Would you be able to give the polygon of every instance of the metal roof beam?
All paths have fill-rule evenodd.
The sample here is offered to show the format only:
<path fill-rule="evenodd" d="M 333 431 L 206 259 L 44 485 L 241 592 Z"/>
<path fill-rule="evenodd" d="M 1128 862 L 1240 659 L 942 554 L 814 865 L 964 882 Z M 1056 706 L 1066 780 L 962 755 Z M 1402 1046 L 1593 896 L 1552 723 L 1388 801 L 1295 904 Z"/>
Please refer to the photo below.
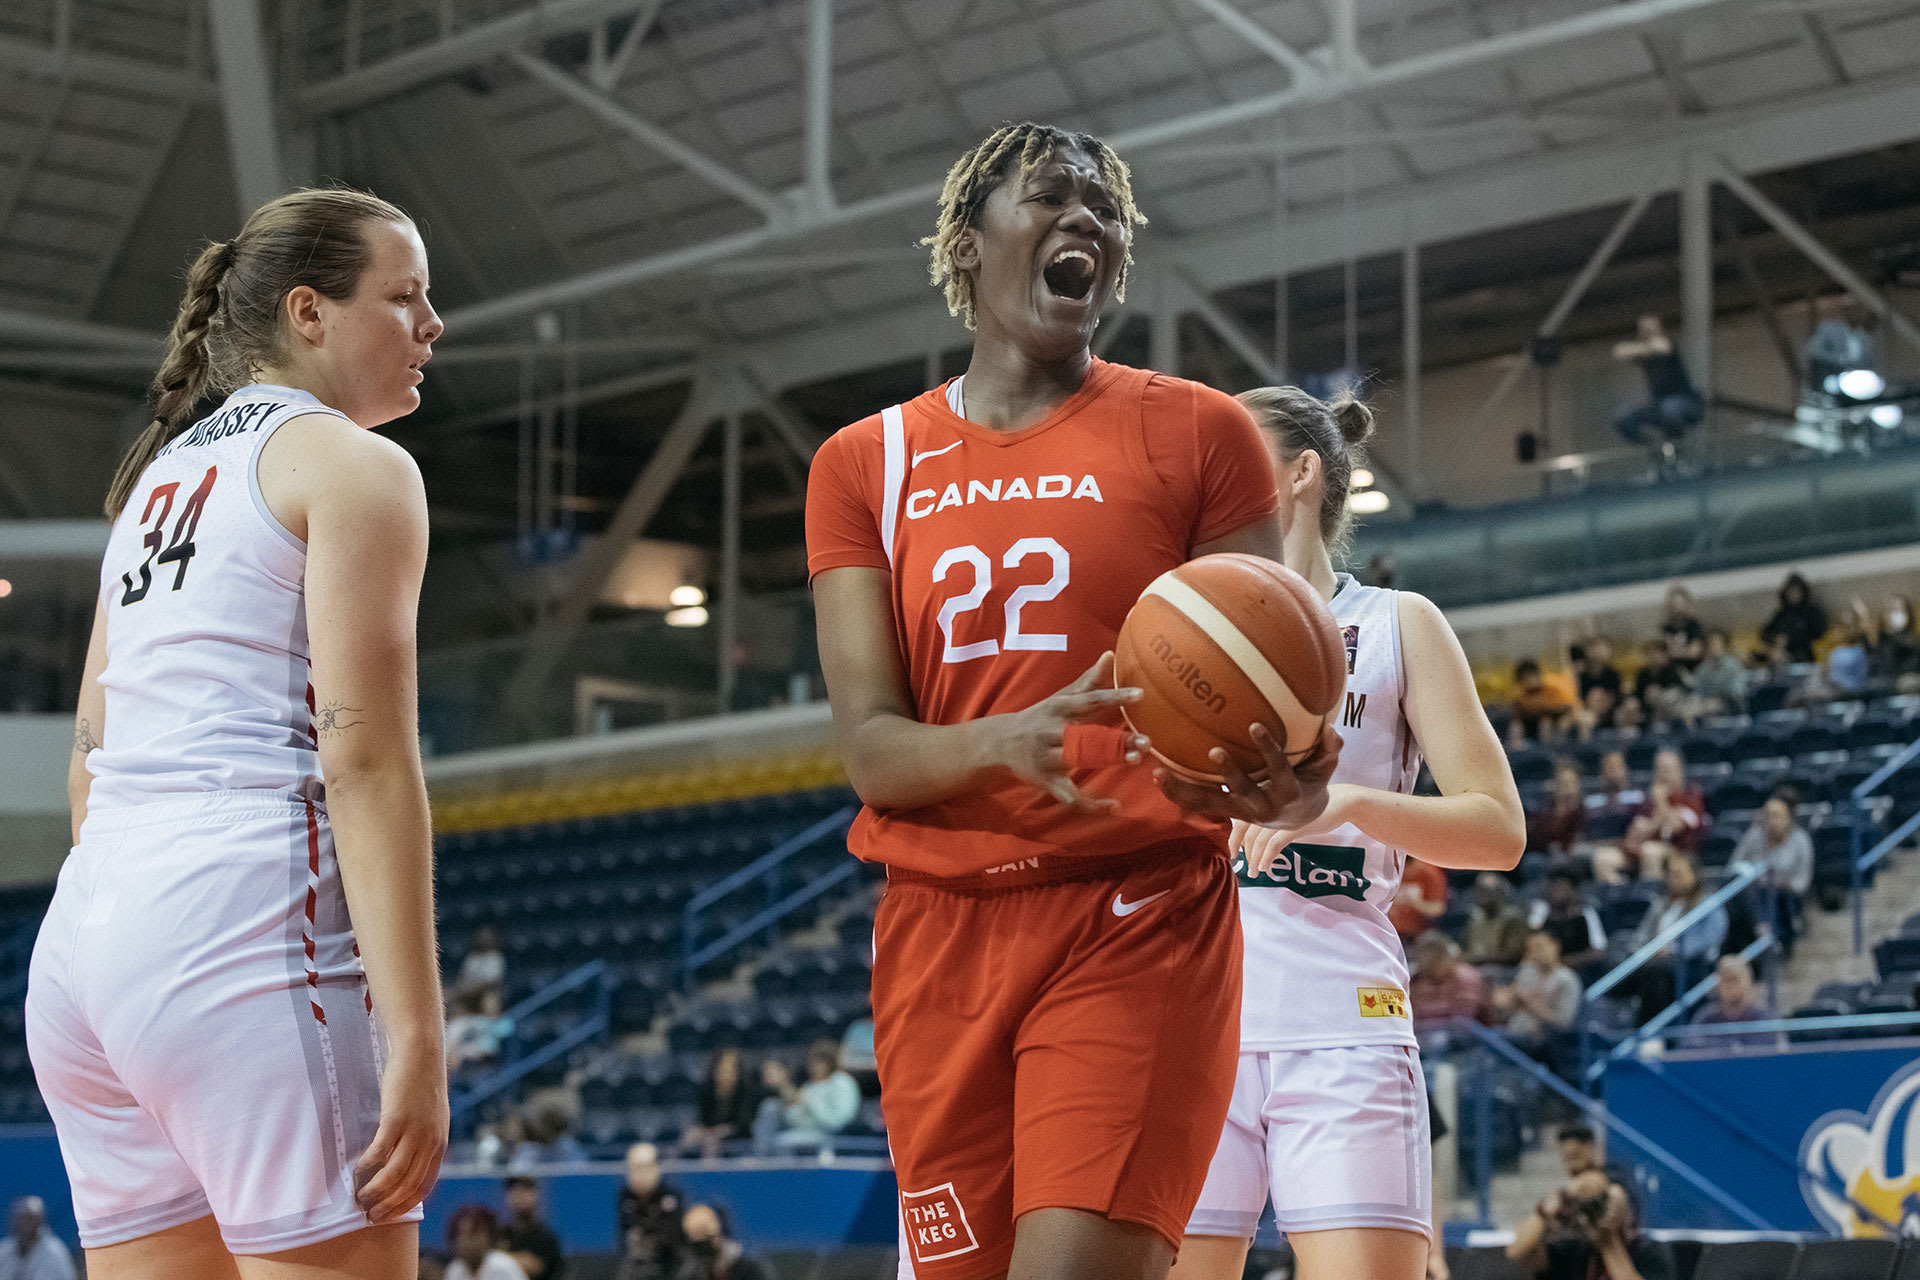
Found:
<path fill-rule="evenodd" d="M 132 89 L 173 100 L 209 103 L 217 98 L 218 88 L 214 81 L 181 67 L 171 67 L 165 64 L 34 43 L 10 38 L 0 38 L 0 66 L 40 78 L 60 82 L 72 81 L 109 89 Z"/>
<path fill-rule="evenodd" d="M 585 30 L 606 19 L 625 15 L 649 7 L 639 0 L 549 0 L 414 48 L 379 62 L 309 86 L 293 94 L 293 105 L 308 115 L 338 114 L 359 108 L 487 62 L 500 55 L 524 47 L 538 40 Z"/>
<path fill-rule="evenodd" d="M 811 0 L 809 9 L 808 52 L 805 75 L 804 190 L 813 207 L 824 210 L 836 204 L 831 177 L 831 141 L 833 73 L 834 0 Z"/>
<path fill-rule="evenodd" d="M 244 219 L 256 208 L 283 193 L 287 186 L 277 133 L 275 103 L 270 82 L 258 0 L 206 0 L 218 74 L 226 133 L 240 217 Z"/>
<path fill-rule="evenodd" d="M 1114 134 L 1107 141 L 1123 154 L 1164 147 L 1207 132 L 1261 120 L 1288 109 L 1339 100 L 1353 94 L 1373 93 L 1557 45 L 1680 17 L 1727 3 L 1733 0 L 1632 0 L 1623 4 L 1377 66 L 1362 66 L 1337 79 L 1327 78 Z M 567 279 L 455 309 L 445 317 L 450 326 L 478 327 L 726 259 L 780 240 L 794 239 L 936 201 L 942 184 L 931 182 L 820 211 L 809 211 L 782 222 L 608 266 Z"/>
<path fill-rule="evenodd" d="M 782 219 L 788 211 L 777 196 L 693 148 L 662 127 L 644 119 L 601 90 L 536 55 L 516 51 L 508 56 L 516 66 L 620 131 L 666 157 L 717 188 L 753 207 L 770 220 Z"/>
<path fill-rule="evenodd" d="M 102 348 L 135 353 L 158 362 L 164 335 L 69 319 L 0 306 L 0 337 L 25 343 Z"/>
<path fill-rule="evenodd" d="M 1191 4 L 1204 11 L 1289 72 L 1296 84 L 1320 79 L 1324 74 L 1305 57 L 1233 5 L 1230 0 L 1187 0 Z"/>

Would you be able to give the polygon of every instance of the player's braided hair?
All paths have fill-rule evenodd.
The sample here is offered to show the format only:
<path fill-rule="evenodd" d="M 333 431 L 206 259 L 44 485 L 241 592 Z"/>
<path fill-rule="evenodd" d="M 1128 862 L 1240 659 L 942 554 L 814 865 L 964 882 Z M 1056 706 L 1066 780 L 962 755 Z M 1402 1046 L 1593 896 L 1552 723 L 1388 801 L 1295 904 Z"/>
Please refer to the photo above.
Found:
<path fill-rule="evenodd" d="M 229 392 L 248 381 L 281 353 L 281 303 L 292 289 L 304 285 L 333 300 L 351 298 L 370 255 L 360 228 L 367 221 L 411 222 L 403 210 L 370 194 L 344 188 L 299 189 L 260 206 L 231 241 L 207 245 L 192 262 L 165 356 L 148 391 L 155 415 L 119 463 L 104 505 L 109 520 L 116 518 L 151 459 L 189 423 L 192 411 L 208 392 Z"/>
<path fill-rule="evenodd" d="M 939 202 L 939 217 L 935 233 L 920 242 L 931 249 L 930 274 L 933 284 L 943 288 L 950 313 L 962 317 L 969 330 L 974 327 L 976 313 L 972 278 L 954 266 L 954 252 L 961 232 L 971 225 L 981 206 L 1006 177 L 1009 164 L 1017 163 L 1022 178 L 1059 149 L 1080 149 L 1093 159 L 1101 179 L 1115 200 L 1122 222 L 1129 231 L 1149 221 L 1134 203 L 1129 167 L 1102 139 L 1083 133 L 1028 121 L 1003 125 L 962 155 L 947 172 Z M 1123 302 L 1132 257 L 1130 235 L 1117 280 L 1115 298 Z"/>
<path fill-rule="evenodd" d="M 1276 440 L 1282 461 L 1289 463 L 1310 449 L 1321 459 L 1322 489 L 1318 525 L 1330 556 L 1336 563 L 1345 559 L 1352 542 L 1352 518 L 1347 505 L 1354 469 L 1365 463 L 1367 443 L 1375 432 L 1372 410 L 1348 393 L 1329 404 L 1295 386 L 1266 386 L 1244 392 L 1237 398 L 1252 412 L 1256 422 Z"/>

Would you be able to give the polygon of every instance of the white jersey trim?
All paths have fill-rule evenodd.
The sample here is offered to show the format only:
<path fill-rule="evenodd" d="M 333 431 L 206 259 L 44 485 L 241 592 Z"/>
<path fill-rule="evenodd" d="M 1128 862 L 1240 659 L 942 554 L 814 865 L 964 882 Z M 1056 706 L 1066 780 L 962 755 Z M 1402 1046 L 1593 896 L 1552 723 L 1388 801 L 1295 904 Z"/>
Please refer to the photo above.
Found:
<path fill-rule="evenodd" d="M 884 549 L 891 567 L 895 560 L 895 536 L 900 498 L 906 475 L 906 461 L 903 410 L 897 403 L 882 411 L 884 463 L 880 532 Z"/>

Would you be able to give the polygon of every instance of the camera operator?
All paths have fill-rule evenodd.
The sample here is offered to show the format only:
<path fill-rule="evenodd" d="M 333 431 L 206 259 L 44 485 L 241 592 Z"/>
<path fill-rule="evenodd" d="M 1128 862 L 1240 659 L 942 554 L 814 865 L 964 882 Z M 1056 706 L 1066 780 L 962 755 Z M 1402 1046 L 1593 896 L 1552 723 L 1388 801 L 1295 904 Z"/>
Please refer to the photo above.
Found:
<path fill-rule="evenodd" d="M 1507 1249 L 1507 1256 L 1529 1270 L 1536 1280 L 1673 1280 L 1675 1270 L 1664 1246 L 1641 1235 L 1628 1191 L 1599 1169 L 1591 1169 L 1571 1177 L 1564 1186 L 1548 1195 L 1516 1229 L 1514 1241 Z"/>

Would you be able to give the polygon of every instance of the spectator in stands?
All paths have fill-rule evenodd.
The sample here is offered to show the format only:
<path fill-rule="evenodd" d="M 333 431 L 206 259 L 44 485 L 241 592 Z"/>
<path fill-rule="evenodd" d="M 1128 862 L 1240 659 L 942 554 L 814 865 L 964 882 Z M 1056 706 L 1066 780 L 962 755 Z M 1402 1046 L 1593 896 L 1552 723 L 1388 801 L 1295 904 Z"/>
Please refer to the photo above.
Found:
<path fill-rule="evenodd" d="M 1626 1187 L 1610 1178 L 1605 1170 L 1594 1168 L 1574 1176 L 1542 1200 L 1516 1228 L 1506 1254 L 1539 1280 L 1672 1280 L 1676 1272 L 1665 1247 L 1642 1234 Z"/>
<path fill-rule="evenodd" d="M 1776 1016 L 1757 989 L 1750 963 L 1740 955 L 1721 956 L 1716 968 L 1714 994 L 1692 1017 L 1692 1024 L 1698 1026 L 1769 1021 Z M 1712 1051 L 1755 1049 L 1771 1051 L 1780 1047 L 1781 1037 L 1774 1032 L 1744 1032 L 1733 1034 L 1684 1039 L 1679 1042 L 1682 1046 Z"/>
<path fill-rule="evenodd" d="M 1595 877 L 1613 883 L 1635 876 L 1651 879 L 1661 875 L 1665 860 L 1674 852 L 1692 853 L 1708 825 L 1702 791 L 1686 780 L 1684 756 L 1670 748 L 1655 754 L 1654 775 L 1646 800 L 1634 816 L 1619 846 L 1595 851 L 1594 868 Z"/>
<path fill-rule="evenodd" d="M 1559 946 L 1563 964 L 1579 974 L 1604 962 L 1607 943 L 1606 934 L 1596 910 L 1583 900 L 1578 883 L 1572 873 L 1563 870 L 1551 873 L 1547 878 L 1544 897 L 1535 902 L 1529 916 L 1530 927 L 1552 934 Z"/>
<path fill-rule="evenodd" d="M 1510 886 L 1506 877 L 1497 872 L 1483 871 L 1475 879 L 1473 900 L 1465 932 L 1465 958 L 1469 964 L 1512 966 L 1519 963 L 1525 951 L 1528 930 L 1525 912 L 1510 897 Z"/>
<path fill-rule="evenodd" d="M 683 1138 L 683 1147 L 700 1152 L 707 1159 L 717 1158 L 727 1142 L 748 1139 L 763 1095 L 744 1069 L 741 1051 L 737 1047 L 725 1046 L 714 1050 L 710 1056 L 699 1094 L 697 1123 L 688 1128 Z"/>
<path fill-rule="evenodd" d="M 578 1163 L 588 1159 L 586 1151 L 571 1134 L 572 1118 L 564 1103 L 553 1099 L 534 1109 L 526 1120 L 526 1139 L 517 1146 L 508 1163 L 509 1171 L 517 1172 L 555 1164 Z"/>
<path fill-rule="evenodd" d="M 1429 931 L 1421 936 L 1415 946 L 1413 956 L 1414 971 L 1410 981 L 1409 998 L 1416 1030 L 1431 1030 L 1453 1018 L 1486 1021 L 1487 1001 L 1484 982 L 1477 970 L 1459 960 L 1459 948 L 1453 941 L 1437 931 Z"/>
<path fill-rule="evenodd" d="M 1669 589 L 1665 597 L 1661 636 L 1671 663 L 1684 674 L 1692 671 L 1705 656 L 1704 629 L 1697 616 L 1692 595 L 1684 585 L 1675 582 Z"/>
<path fill-rule="evenodd" d="M 1543 1062 L 1548 1061 L 1554 1033 L 1573 1029 L 1583 995 L 1581 981 L 1562 961 L 1560 947 L 1553 933 L 1539 929 L 1528 936 L 1524 963 L 1516 970 L 1512 983 L 1494 991 L 1493 1008 L 1505 1018 L 1504 1027 L 1509 1038 L 1527 1054 Z"/>
<path fill-rule="evenodd" d="M 456 1210 L 448 1223 L 448 1241 L 453 1257 L 446 1267 L 446 1280 L 528 1280 L 526 1274 L 510 1254 L 496 1247 L 500 1235 L 499 1220 L 491 1210 L 482 1205 L 470 1204 Z"/>
<path fill-rule="evenodd" d="M 448 1260 L 436 1251 L 422 1250 L 418 1256 L 417 1269 L 417 1280 L 445 1280 Z"/>
<path fill-rule="evenodd" d="M 828 1039 L 813 1043 L 808 1052 L 808 1081 L 796 1087 L 784 1063 L 769 1057 L 763 1069 L 763 1081 L 770 1094 L 762 1103 L 754 1130 L 756 1145 L 764 1150 L 820 1145 L 849 1125 L 859 1114 L 860 1094 L 857 1082 L 839 1064 L 839 1046 Z"/>
<path fill-rule="evenodd" d="M 1399 886 L 1388 912 L 1389 917 L 1405 946 L 1410 948 L 1414 940 L 1426 932 L 1446 910 L 1449 894 L 1446 874 L 1441 868 L 1409 856 L 1405 861 Z"/>
<path fill-rule="evenodd" d="M 678 1190 L 663 1179 L 656 1146 L 642 1141 L 628 1148 L 625 1159 L 625 1179 L 618 1196 L 616 1208 L 616 1236 L 621 1251 L 616 1280 L 672 1280 L 681 1265 L 684 1240 L 682 1229 L 683 1198 Z"/>
<path fill-rule="evenodd" d="M 1629 691 L 1622 697 L 1612 713 L 1612 728 L 1615 734 L 1624 738 L 1637 737 L 1648 724 L 1650 717 L 1645 704 L 1637 693 Z"/>
<path fill-rule="evenodd" d="M 1729 924 L 1724 906 L 1716 906 L 1663 947 L 1631 977 L 1639 1000 L 1639 1017 L 1642 1024 L 1674 1001 L 1682 978 L 1689 982 L 1699 979 L 1717 961 Z M 1645 946 L 1700 905 L 1708 895 L 1692 855 L 1676 851 L 1666 858 L 1664 893 L 1650 907 L 1635 934 L 1632 944 L 1636 950 Z"/>
<path fill-rule="evenodd" d="M 1678 702 L 1686 688 L 1685 671 L 1672 660 L 1665 640 L 1648 640 L 1643 647 L 1643 662 L 1634 679 L 1634 692 L 1651 721 L 1662 721 L 1674 718 L 1678 711 Z"/>
<path fill-rule="evenodd" d="M 454 984 L 454 994 L 477 993 L 486 989 L 503 989 L 507 967 L 498 932 L 491 925 L 482 925 L 475 932 Z"/>
<path fill-rule="evenodd" d="M 1583 1123 L 1570 1123 L 1561 1126 L 1556 1133 L 1556 1143 L 1566 1178 L 1571 1179 L 1587 1171 L 1604 1168 L 1597 1136 L 1594 1129 Z"/>
<path fill-rule="evenodd" d="M 1873 678 L 1895 686 L 1898 692 L 1911 692 L 1920 681 L 1920 628 L 1916 624 L 1912 600 L 1907 596 L 1896 594 L 1888 597 L 1877 621 L 1870 658 Z"/>
<path fill-rule="evenodd" d="M 1648 401 L 1618 414 L 1615 419 L 1616 430 L 1630 443 L 1662 446 L 1667 450 L 1703 418 L 1704 404 L 1658 315 L 1642 315 L 1638 321 L 1634 338 L 1616 344 L 1612 351 L 1616 359 L 1636 362 L 1647 384 Z"/>
<path fill-rule="evenodd" d="M 1591 691 L 1595 688 L 1607 689 L 1616 704 L 1622 692 L 1622 676 L 1613 663 L 1612 642 L 1604 636 L 1594 635 L 1572 646 L 1570 652 L 1577 673 L 1577 693 L 1582 703 L 1586 702 Z"/>
<path fill-rule="evenodd" d="M 1756 819 L 1742 835 L 1733 852 L 1730 869 L 1737 872 L 1751 866 L 1763 865 L 1768 869 L 1760 882 L 1773 891 L 1774 911 L 1770 922 L 1784 957 L 1790 960 L 1804 914 L 1805 897 L 1811 887 L 1813 872 L 1813 848 L 1810 836 L 1796 821 L 1791 794 L 1778 791 L 1768 799 Z"/>
<path fill-rule="evenodd" d="M 486 1064 L 497 1059 L 503 1041 L 513 1032 L 513 1020 L 503 1016 L 501 995 L 498 987 L 485 987 L 469 991 L 456 1001 L 457 1012 L 449 1021 L 446 1033 L 446 1052 L 449 1071 L 456 1070 L 469 1063 Z"/>
<path fill-rule="evenodd" d="M 1865 691 L 1870 681 L 1869 637 L 1865 627 L 1865 606 L 1856 601 L 1858 612 L 1852 610 L 1840 621 L 1840 640 L 1828 653 L 1824 669 L 1825 683 L 1833 696 L 1854 696 Z"/>
<path fill-rule="evenodd" d="M 1633 784 L 1623 750 L 1612 749 L 1603 753 L 1599 762 L 1597 792 L 1608 806 L 1616 806 L 1622 804 L 1621 796 L 1634 790 Z"/>
<path fill-rule="evenodd" d="M 1515 667 L 1510 736 L 1513 746 L 1530 742 L 1549 742 L 1557 740 L 1571 708 L 1560 692 L 1546 682 L 1538 662 L 1532 659 L 1522 659 Z"/>
<path fill-rule="evenodd" d="M 503 1245 L 530 1280 L 562 1280 L 566 1273 L 566 1265 L 560 1240 L 543 1219 L 540 1186 L 537 1180 L 529 1176 L 517 1175 L 506 1179 L 505 1195 L 509 1218 L 502 1235 Z"/>
<path fill-rule="evenodd" d="M 1397 578 L 1397 566 L 1390 553 L 1385 551 L 1376 551 L 1370 556 L 1362 579 L 1366 585 L 1384 588 L 1392 588 Z"/>
<path fill-rule="evenodd" d="M 1824 610 L 1813 599 L 1809 585 L 1801 574 L 1794 572 L 1787 577 L 1779 590 L 1777 608 L 1762 628 L 1760 634 L 1762 641 L 1770 646 L 1779 641 L 1783 645 L 1786 658 L 1793 663 L 1810 663 L 1814 661 L 1814 645 L 1827 630 L 1828 622 Z"/>
<path fill-rule="evenodd" d="M 1596 734 L 1617 730 L 1618 696 L 1603 685 L 1594 685 L 1587 690 L 1581 701 L 1570 714 L 1569 723 L 1574 736 L 1581 743 L 1589 742 Z"/>
<path fill-rule="evenodd" d="M 1703 716 L 1736 713 L 1744 710 L 1749 674 L 1737 656 L 1730 651 L 1728 633 L 1717 628 L 1707 632 L 1704 658 L 1688 677 L 1689 708 L 1687 718 L 1691 720 Z"/>
<path fill-rule="evenodd" d="M 1578 765 L 1568 759 L 1556 762 L 1550 790 L 1545 804 L 1529 810 L 1526 816 L 1526 850 L 1548 853 L 1558 861 L 1571 857 L 1581 840 L 1586 822 L 1586 806 Z"/>
<path fill-rule="evenodd" d="M 75 1269 L 71 1254 L 66 1245 L 45 1228 L 45 1205 L 41 1197 L 28 1195 L 16 1199 L 11 1206 L 9 1236 L 0 1243 L 0 1280 L 74 1280 Z"/>
<path fill-rule="evenodd" d="M 733 1239 L 722 1214 L 713 1205 L 698 1204 L 687 1210 L 683 1220 L 683 1233 L 687 1242 L 686 1255 L 677 1274 L 677 1280 L 768 1280 L 766 1269 L 744 1255 L 743 1247 Z"/>

